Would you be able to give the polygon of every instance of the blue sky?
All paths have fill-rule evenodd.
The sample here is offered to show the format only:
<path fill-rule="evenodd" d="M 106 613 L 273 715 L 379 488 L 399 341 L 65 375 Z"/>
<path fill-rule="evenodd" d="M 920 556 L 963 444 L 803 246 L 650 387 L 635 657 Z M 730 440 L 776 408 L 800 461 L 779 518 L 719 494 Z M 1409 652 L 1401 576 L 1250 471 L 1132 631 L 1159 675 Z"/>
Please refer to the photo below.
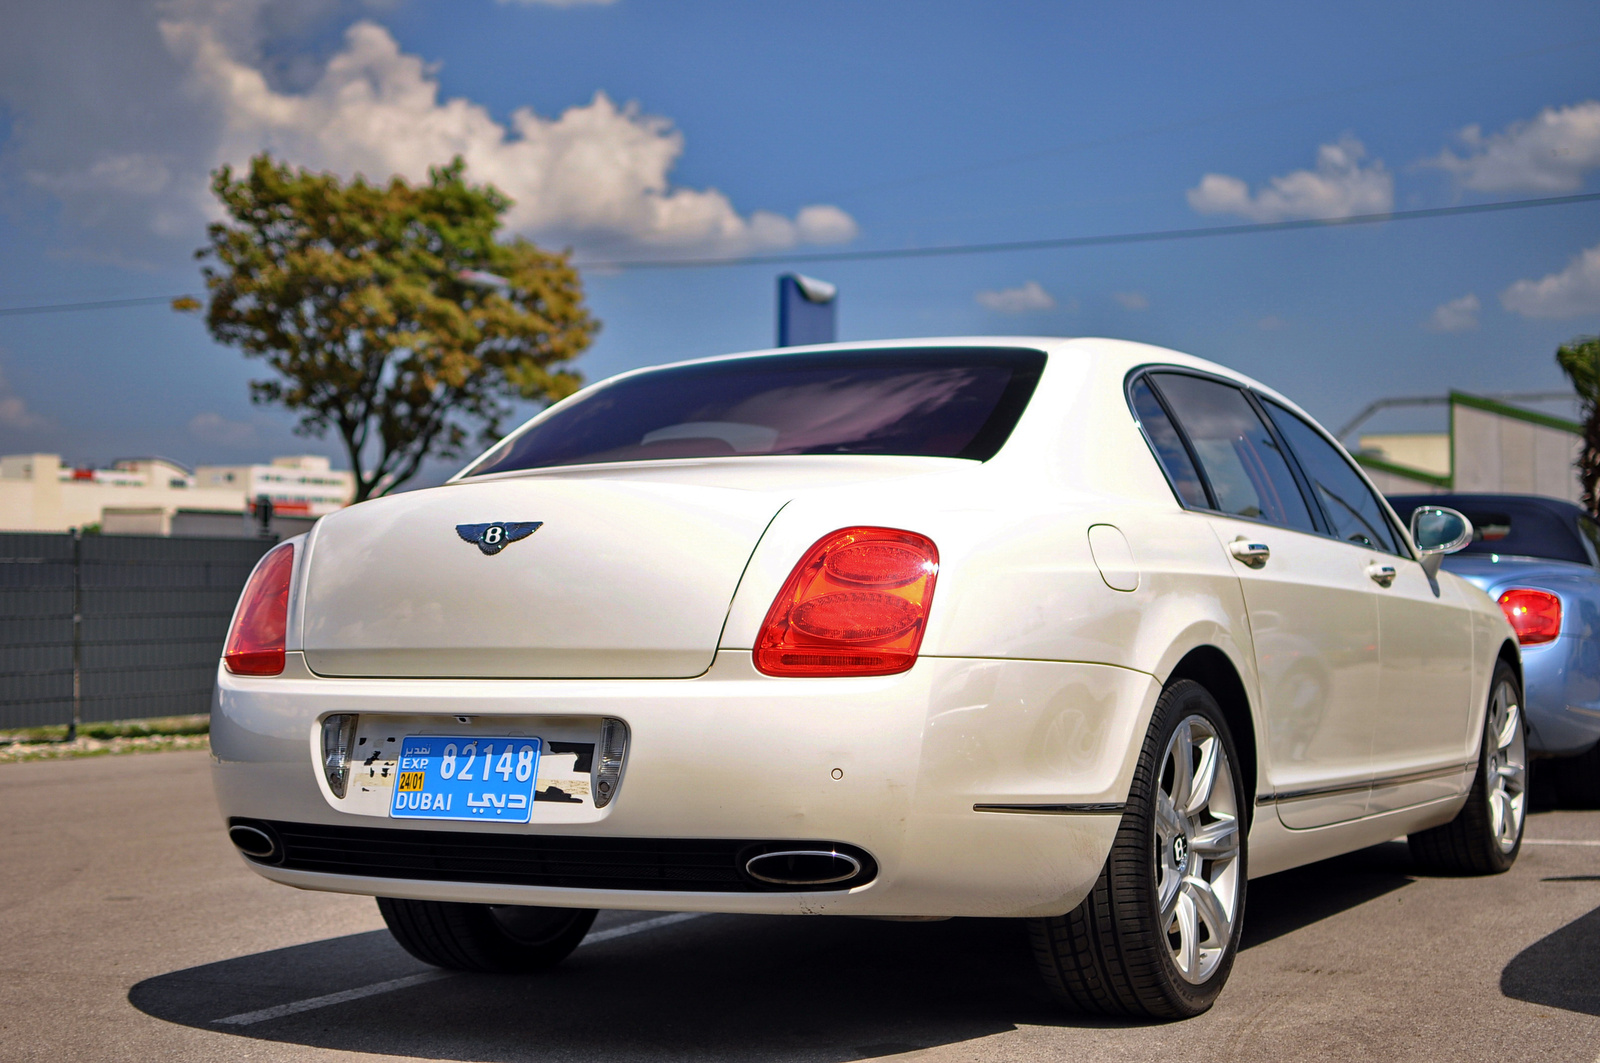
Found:
<path fill-rule="evenodd" d="M 874 249 L 1151 230 L 1485 202 L 1600 190 L 1600 8 L 1591 3 L 1322 4 L 810 3 L 482 0 L 12 0 L 0 49 L 0 308 L 196 291 L 208 168 L 265 147 L 314 168 L 413 175 L 461 150 L 472 174 L 513 194 L 517 229 L 590 260 Z M 1600 329 L 1600 202 L 1514 213 L 1175 243 L 805 266 L 840 287 L 840 339 L 963 334 L 1111 335 L 1168 345 L 1242 369 L 1294 397 L 1333 428 L 1381 396 L 1562 390 L 1555 344 Z M 159 307 L 0 316 L 0 452 L 52 450 L 79 464 L 156 452 L 192 463 L 259 459 L 303 450 L 339 455 L 332 441 L 296 440 L 287 414 L 249 406 L 246 383 L 262 370 L 208 339 L 199 319 Z M 591 380 L 639 365 L 770 344 L 776 265 L 713 269 L 588 271 L 584 282 L 604 332 L 579 365 Z M 1394 415 L 1372 427 L 1428 428 L 1427 415 Z"/>

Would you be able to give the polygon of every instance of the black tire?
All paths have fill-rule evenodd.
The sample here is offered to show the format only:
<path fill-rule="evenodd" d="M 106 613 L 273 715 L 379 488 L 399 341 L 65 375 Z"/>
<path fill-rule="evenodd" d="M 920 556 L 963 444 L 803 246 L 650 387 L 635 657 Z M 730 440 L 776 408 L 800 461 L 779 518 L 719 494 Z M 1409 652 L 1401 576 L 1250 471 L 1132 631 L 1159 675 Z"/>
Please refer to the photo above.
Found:
<path fill-rule="evenodd" d="M 1582 754 L 1541 762 L 1541 768 L 1550 770 L 1554 778 L 1556 793 L 1563 807 L 1592 809 L 1600 807 L 1600 744 Z"/>
<path fill-rule="evenodd" d="M 1188 1018 L 1209 1009 L 1229 977 L 1243 925 L 1246 878 L 1247 791 L 1239 774 L 1239 757 L 1224 716 L 1208 690 L 1191 680 L 1173 682 L 1159 697 L 1135 771 L 1127 803 L 1113 846 L 1094 888 L 1075 910 L 1058 917 L 1029 920 L 1035 955 L 1046 982 L 1064 1003 L 1080 1013 L 1121 1017 Z M 1190 726 L 1196 716 L 1206 723 L 1226 756 L 1227 796 L 1198 814 L 1225 832 L 1224 820 L 1231 815 L 1234 855 L 1211 861 L 1186 844 L 1181 858 L 1163 838 L 1158 822 L 1158 799 L 1172 787 L 1177 755 L 1167 756 L 1180 725 Z M 1213 943 L 1212 956 L 1196 969 L 1197 981 L 1184 976 L 1173 953 L 1172 919 L 1162 926 L 1159 885 L 1197 856 L 1203 861 L 1198 877 L 1217 874 L 1234 896 L 1230 923 L 1219 945 L 1210 920 L 1202 914 L 1198 923 Z M 1220 774 L 1212 792 L 1221 795 Z M 1164 863 L 1170 855 L 1179 863 Z"/>
<path fill-rule="evenodd" d="M 585 937 L 597 914 L 596 910 L 474 904 L 383 898 L 377 898 L 378 907 L 392 935 L 407 952 L 425 963 L 452 970 L 505 974 L 526 974 L 554 966 L 574 950 Z"/>
<path fill-rule="evenodd" d="M 1467 875 L 1499 874 L 1511 868 L 1520 850 L 1527 802 L 1527 760 L 1520 686 L 1513 670 L 1504 660 L 1497 662 L 1491 683 L 1476 772 L 1466 803 L 1451 822 L 1407 836 L 1412 858 L 1424 869 L 1439 874 Z M 1503 690 L 1509 697 L 1516 730 L 1507 747 L 1500 744 L 1502 726 L 1497 726 L 1496 698 Z M 1514 819 L 1514 830 L 1503 831 L 1497 828 L 1507 815 Z M 1501 768 L 1509 768 L 1515 775 L 1506 774 Z"/>

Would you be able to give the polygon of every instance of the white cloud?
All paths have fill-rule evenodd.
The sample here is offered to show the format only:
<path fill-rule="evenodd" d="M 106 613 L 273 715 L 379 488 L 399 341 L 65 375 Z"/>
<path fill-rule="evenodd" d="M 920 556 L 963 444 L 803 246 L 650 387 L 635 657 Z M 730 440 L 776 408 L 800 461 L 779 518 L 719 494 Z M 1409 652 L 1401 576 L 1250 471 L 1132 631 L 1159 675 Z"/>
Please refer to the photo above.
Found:
<path fill-rule="evenodd" d="M 1480 300 L 1475 293 L 1469 293 L 1458 298 L 1442 304 L 1435 309 L 1428 323 L 1428 327 L 1436 332 L 1454 333 L 1474 330 L 1479 327 L 1478 314 L 1481 308 Z"/>
<path fill-rule="evenodd" d="M 1514 122 L 1500 132 L 1485 136 L 1477 124 L 1467 126 L 1457 135 L 1465 151 L 1461 156 L 1448 149 L 1420 165 L 1440 168 L 1450 173 L 1462 187 L 1485 192 L 1527 191 L 1542 192 L 1569 192 L 1581 189 L 1585 171 L 1600 168 L 1600 101 L 1591 100 L 1560 108 L 1545 108 L 1532 120 Z"/>
<path fill-rule="evenodd" d="M 192 418 L 187 425 L 190 434 L 199 441 L 219 446 L 242 447 L 259 443 L 259 434 L 255 426 L 250 423 L 231 421 L 214 412 L 203 412 Z"/>
<path fill-rule="evenodd" d="M 1600 244 L 1576 255 L 1563 271 L 1550 274 L 1537 281 L 1525 279 L 1516 282 L 1501 293 L 1500 300 L 1505 309 L 1531 318 L 1560 319 L 1600 313 Z"/>
<path fill-rule="evenodd" d="M 32 412 L 23 398 L 13 393 L 4 375 L 0 372 L 0 426 L 16 430 L 28 430 L 42 427 L 49 423 L 46 419 Z"/>
<path fill-rule="evenodd" d="M 1123 308 L 1132 311 L 1141 311 L 1149 308 L 1151 302 L 1147 294 L 1136 291 L 1112 292 L 1112 298 Z"/>
<path fill-rule="evenodd" d="M 1187 192 L 1190 207 L 1201 214 L 1232 213 L 1260 223 L 1295 218 L 1333 218 L 1389 212 L 1394 202 L 1394 178 L 1379 159 L 1363 167 L 1366 149 L 1359 140 L 1348 134 L 1335 143 L 1319 146 L 1316 170 L 1302 170 L 1269 179 L 1269 184 L 1252 194 L 1247 183 L 1236 177 L 1214 173 L 1204 175 L 1199 185 Z"/>
<path fill-rule="evenodd" d="M 263 148 L 302 165 L 383 179 L 395 172 L 415 181 L 425 178 L 427 168 L 461 154 L 473 179 L 494 184 L 515 201 L 506 219 L 511 229 L 560 241 L 618 240 L 659 247 L 711 248 L 729 253 L 791 246 L 798 242 L 841 242 L 855 236 L 854 221 L 836 207 L 813 206 L 794 220 L 764 210 L 741 216 L 720 191 L 672 187 L 668 175 L 684 149 L 684 138 L 667 119 L 644 114 L 635 104 L 617 105 L 603 92 L 551 119 L 521 107 L 502 125 L 482 106 L 460 98 L 440 101 L 438 82 L 420 57 L 404 54 L 386 28 L 365 20 L 348 27 L 344 49 L 332 57 L 319 79 L 304 93 L 275 92 L 261 72 L 233 57 L 204 23 L 171 21 L 161 26 L 170 47 L 190 63 L 196 87 L 218 101 L 226 122 L 218 159 L 239 163 Z"/>
<path fill-rule="evenodd" d="M 798 238 L 803 242 L 818 244 L 843 243 L 853 240 L 858 234 L 858 225 L 847 212 L 833 205 L 812 205 L 801 208 L 796 217 L 795 226 Z"/>
<path fill-rule="evenodd" d="M 978 291 L 975 296 L 977 302 L 984 308 L 997 313 L 1017 314 L 1046 311 L 1056 307 L 1056 300 L 1036 281 L 1030 280 L 1019 287 L 1008 289 Z"/>
<path fill-rule="evenodd" d="M 403 53 L 387 29 L 369 20 L 354 21 L 321 58 L 303 41 L 324 39 L 327 22 L 382 8 L 386 0 L 131 0 L 104 6 L 104 17 L 86 20 L 69 5 L 30 4 L 0 38 L 0 103 L 15 119 L 0 165 L 15 178 L 10 187 L 55 200 L 91 241 L 126 255 L 170 254 L 170 240 L 195 246 L 216 210 L 208 189 L 208 171 L 225 162 L 238 166 L 263 149 L 296 165 L 383 181 L 395 173 L 414 181 L 459 153 L 467 162 L 469 180 L 494 184 L 514 200 L 507 227 L 549 245 L 626 253 L 638 249 L 730 253 L 847 242 L 857 235 L 855 219 L 835 205 L 801 205 L 794 214 L 738 209 L 721 190 L 675 186 L 670 177 L 686 146 L 673 122 L 597 91 L 588 102 L 545 117 L 524 106 L 502 122 L 474 100 L 442 98 L 436 70 L 417 55 Z M 61 69 L 96 71 L 94 93 L 61 91 Z"/>

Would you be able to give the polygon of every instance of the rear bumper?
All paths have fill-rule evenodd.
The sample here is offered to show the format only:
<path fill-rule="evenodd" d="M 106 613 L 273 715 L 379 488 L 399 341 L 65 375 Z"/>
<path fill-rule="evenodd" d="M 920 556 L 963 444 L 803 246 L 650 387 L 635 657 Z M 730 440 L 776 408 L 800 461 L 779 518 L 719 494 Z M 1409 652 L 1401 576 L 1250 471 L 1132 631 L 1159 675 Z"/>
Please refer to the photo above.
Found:
<path fill-rule="evenodd" d="M 721 651 L 709 672 L 692 680 L 376 680 L 316 678 L 293 653 L 287 672 L 271 679 L 244 679 L 220 672 L 211 728 L 216 792 L 224 816 L 329 826 L 621 839 L 818 840 L 859 847 L 877 864 L 873 880 L 849 890 L 727 892 L 574 888 L 341 874 L 249 864 L 268 879 L 304 888 L 421 899 L 639 909 L 923 916 L 1017 916 L 1055 914 L 1071 909 L 1091 887 L 1109 849 L 1159 684 L 1146 673 L 1090 664 L 925 657 L 904 675 L 858 679 L 776 679 L 755 673 L 747 652 Z M 344 811 L 320 782 L 311 742 L 321 717 L 331 712 L 452 718 L 468 713 L 491 734 L 495 717 L 619 717 L 632 735 L 617 798 L 579 822 L 536 822 L 525 826 L 402 821 Z M 1009 806 L 1013 811 L 975 811 L 975 806 Z"/>
<path fill-rule="evenodd" d="M 1600 641 L 1563 635 L 1549 644 L 1523 647 L 1524 700 L 1529 726 L 1529 745 L 1533 752 L 1556 756 L 1582 753 L 1600 741 Z"/>

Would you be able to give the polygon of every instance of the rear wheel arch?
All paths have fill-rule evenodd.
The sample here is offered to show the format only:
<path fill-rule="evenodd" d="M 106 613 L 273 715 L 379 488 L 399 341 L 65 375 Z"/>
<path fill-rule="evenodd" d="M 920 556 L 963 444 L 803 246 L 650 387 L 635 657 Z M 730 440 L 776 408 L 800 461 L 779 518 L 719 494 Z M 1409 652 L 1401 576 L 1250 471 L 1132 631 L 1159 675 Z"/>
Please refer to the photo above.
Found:
<path fill-rule="evenodd" d="M 1498 653 L 1498 659 L 1506 662 L 1512 670 L 1516 677 L 1519 690 L 1524 687 L 1524 679 L 1521 658 L 1519 648 L 1513 640 L 1507 639 L 1502 644 Z"/>
<path fill-rule="evenodd" d="M 1175 666 L 1163 682 L 1164 687 L 1182 679 L 1189 679 L 1205 687 L 1221 708 L 1234 740 L 1241 763 L 1240 770 L 1247 791 L 1244 806 L 1247 817 L 1253 808 L 1257 779 L 1257 752 L 1254 719 L 1244 683 L 1232 661 L 1224 651 L 1213 645 L 1202 645 L 1190 650 Z"/>

